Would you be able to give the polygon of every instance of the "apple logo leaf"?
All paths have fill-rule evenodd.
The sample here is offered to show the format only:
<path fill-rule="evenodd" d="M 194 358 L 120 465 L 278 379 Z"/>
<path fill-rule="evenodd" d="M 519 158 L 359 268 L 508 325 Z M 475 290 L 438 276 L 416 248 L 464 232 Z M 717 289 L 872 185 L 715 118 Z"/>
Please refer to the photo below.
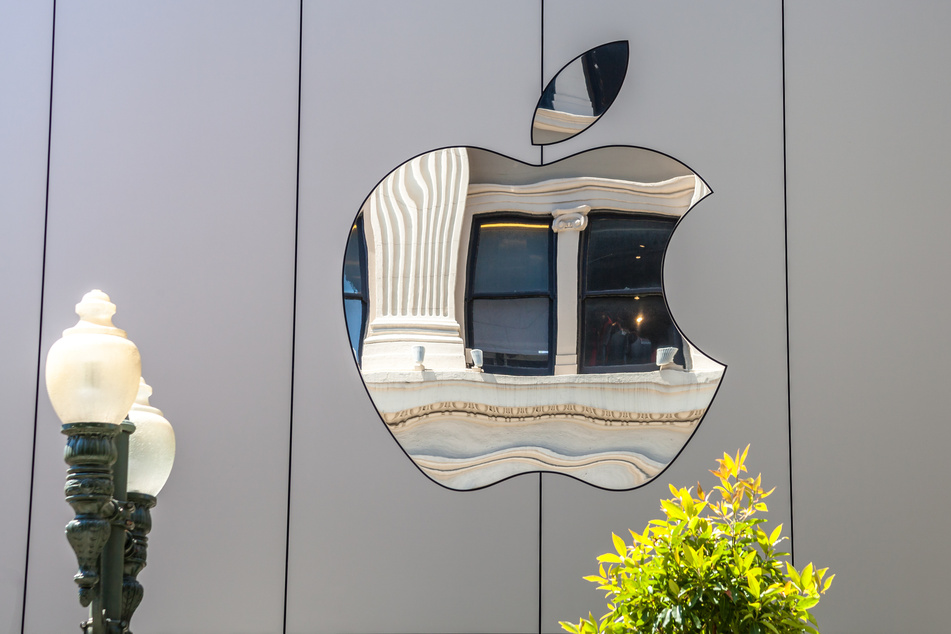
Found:
<path fill-rule="evenodd" d="M 548 145 L 569 139 L 589 128 L 610 108 L 619 93 L 627 72 L 629 56 L 629 43 L 625 39 L 601 45 L 584 52 L 564 66 L 552 79 L 543 92 L 536 107 L 532 127 L 532 145 Z"/>

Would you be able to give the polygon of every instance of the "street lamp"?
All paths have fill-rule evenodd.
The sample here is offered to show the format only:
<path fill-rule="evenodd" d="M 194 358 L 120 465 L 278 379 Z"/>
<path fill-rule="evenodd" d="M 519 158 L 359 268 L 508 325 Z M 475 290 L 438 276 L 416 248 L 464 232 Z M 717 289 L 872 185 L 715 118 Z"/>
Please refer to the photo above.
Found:
<path fill-rule="evenodd" d="M 46 368 L 47 391 L 67 439 L 64 457 L 68 466 L 65 495 L 76 516 L 66 526 L 66 536 L 76 555 L 80 571 L 75 575 L 81 606 L 90 606 L 90 618 L 81 625 L 86 634 L 128 634 L 129 620 L 142 598 L 142 587 L 135 577 L 145 565 L 148 533 L 151 527 L 150 511 L 171 470 L 175 447 L 173 430 L 160 411 L 148 404 L 152 389 L 141 378 L 141 363 L 137 347 L 110 321 L 117 308 L 101 290 L 87 292 L 75 309 L 81 320 L 74 327 L 66 329 L 49 351 Z"/>

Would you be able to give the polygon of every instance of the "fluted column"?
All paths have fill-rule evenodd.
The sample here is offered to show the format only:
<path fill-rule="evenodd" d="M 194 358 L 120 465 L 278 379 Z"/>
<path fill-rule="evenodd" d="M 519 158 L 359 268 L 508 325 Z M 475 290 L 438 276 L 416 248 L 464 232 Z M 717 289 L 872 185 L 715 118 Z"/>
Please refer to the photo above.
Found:
<path fill-rule="evenodd" d="M 455 287 L 459 248 L 469 178 L 468 157 L 465 148 L 447 148 L 422 155 L 398 167 L 372 193 L 364 208 L 369 271 L 369 323 L 363 351 L 362 368 L 364 372 L 414 369 L 413 346 L 425 346 L 424 367 L 431 369 L 465 369 L 464 346 L 460 326 L 455 314 Z"/>

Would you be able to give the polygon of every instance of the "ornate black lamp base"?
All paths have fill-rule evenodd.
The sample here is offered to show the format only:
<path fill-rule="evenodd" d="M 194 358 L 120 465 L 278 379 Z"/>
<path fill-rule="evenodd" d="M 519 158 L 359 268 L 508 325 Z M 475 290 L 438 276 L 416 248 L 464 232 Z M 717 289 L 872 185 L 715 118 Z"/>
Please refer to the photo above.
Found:
<path fill-rule="evenodd" d="M 143 597 L 143 588 L 136 577 L 147 564 L 148 535 L 152 526 L 150 510 L 156 505 L 156 497 L 141 493 L 130 492 L 127 500 L 135 506 L 132 516 L 133 528 L 126 533 L 123 583 L 122 588 L 122 620 L 128 623 Z"/>
<path fill-rule="evenodd" d="M 79 587 L 79 599 L 82 606 L 89 606 L 97 594 L 96 587 L 99 583 L 99 557 L 109 538 L 116 509 L 113 503 L 114 485 L 112 467 L 117 458 L 116 437 L 120 430 L 120 426 L 109 423 L 64 423 L 62 432 L 68 436 L 63 458 L 69 466 L 65 488 L 66 500 L 74 510 L 75 516 L 66 526 L 66 536 L 76 555 L 79 569 L 74 579 Z"/>
<path fill-rule="evenodd" d="M 105 618 L 104 617 L 98 631 L 93 618 L 91 618 L 79 624 L 84 634 L 98 634 L 99 631 L 104 631 L 104 634 L 132 634 L 128 629 L 128 622 Z"/>

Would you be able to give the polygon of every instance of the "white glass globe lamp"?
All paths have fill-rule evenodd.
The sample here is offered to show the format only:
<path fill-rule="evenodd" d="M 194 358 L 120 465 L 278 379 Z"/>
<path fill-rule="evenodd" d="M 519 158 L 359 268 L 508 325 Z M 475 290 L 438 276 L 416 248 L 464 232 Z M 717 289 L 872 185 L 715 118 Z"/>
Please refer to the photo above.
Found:
<path fill-rule="evenodd" d="M 171 425 L 164 417 L 161 411 L 148 403 L 153 389 L 140 378 L 138 395 L 128 414 L 128 418 L 135 426 L 135 430 L 129 438 L 128 475 L 127 490 L 131 493 L 140 493 L 156 497 L 165 484 L 173 466 L 175 451 L 175 436 Z"/>
<path fill-rule="evenodd" d="M 63 423 L 92 422 L 118 424 L 122 422 L 136 397 L 141 369 L 140 356 L 135 344 L 126 337 L 125 331 L 115 327 L 111 320 L 117 308 L 101 290 L 93 290 L 86 294 L 76 306 L 76 312 L 80 319 L 76 325 L 63 331 L 63 336 L 53 344 L 48 353 L 46 367 L 46 381 L 48 393 L 55 412 Z"/>

